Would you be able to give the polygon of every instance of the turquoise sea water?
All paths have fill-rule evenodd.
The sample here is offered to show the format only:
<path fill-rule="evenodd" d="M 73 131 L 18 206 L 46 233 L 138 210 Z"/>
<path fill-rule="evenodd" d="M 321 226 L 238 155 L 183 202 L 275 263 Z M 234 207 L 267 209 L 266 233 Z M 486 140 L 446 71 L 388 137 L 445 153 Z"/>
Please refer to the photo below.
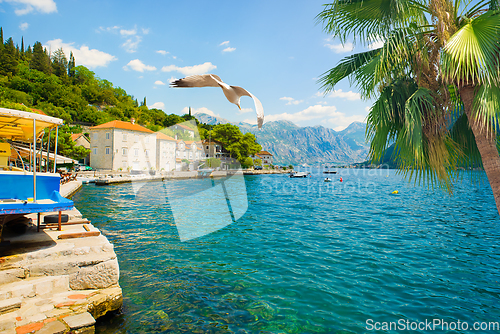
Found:
<path fill-rule="evenodd" d="M 403 332 L 401 327 L 397 330 L 369 331 L 390 322 L 409 325 L 427 321 L 445 321 L 450 327 L 460 321 L 461 329 L 452 333 L 468 333 L 475 322 L 500 322 L 500 222 L 487 180 L 480 171 L 472 175 L 483 183 L 471 182 L 471 175 L 465 174 L 462 182 L 457 183 L 452 197 L 443 191 L 410 184 L 393 171 L 359 170 L 341 170 L 341 174 L 331 175 L 333 182 L 325 183 L 323 174 L 315 173 L 308 179 L 290 179 L 285 175 L 245 176 L 249 209 L 238 221 L 206 236 L 185 242 L 180 242 L 170 206 L 161 197 L 163 186 L 161 182 L 146 183 L 136 198 L 132 184 L 101 187 L 86 185 L 73 199 L 78 209 L 115 244 L 121 271 L 120 283 L 124 294 L 124 306 L 121 314 L 98 322 L 97 333 L 334 333 Z M 176 181 L 176 186 L 191 189 L 197 180 Z M 434 331 L 422 327 L 411 332 L 450 332 L 438 327 Z M 201 208 L 201 214 L 209 215 L 210 210 Z M 477 332 L 500 332 L 491 329 Z M 186 207 L 192 204 L 186 198 Z M 399 194 L 391 195 L 397 189 Z"/>

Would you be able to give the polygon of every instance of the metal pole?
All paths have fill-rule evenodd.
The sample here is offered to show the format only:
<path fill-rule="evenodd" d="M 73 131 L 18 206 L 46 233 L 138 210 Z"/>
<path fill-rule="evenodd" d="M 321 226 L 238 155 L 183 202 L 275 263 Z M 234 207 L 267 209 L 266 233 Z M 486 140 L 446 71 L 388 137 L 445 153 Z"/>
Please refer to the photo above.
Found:
<path fill-rule="evenodd" d="M 56 160 L 57 154 L 58 138 L 58 127 L 57 125 L 56 130 L 55 144 L 54 159 L 54 173 L 56 173 Z"/>
<path fill-rule="evenodd" d="M 42 172 L 43 153 L 43 134 L 41 137 L 41 141 L 39 153 L 40 158 L 39 159 L 40 162 L 39 167 L 39 172 Z M 45 128 L 44 130 L 44 135 L 45 133 Z"/>
<path fill-rule="evenodd" d="M 34 119 L 33 122 L 33 167 L 33 186 L 34 192 L 33 199 L 35 204 L 36 202 L 36 119 Z"/>
<path fill-rule="evenodd" d="M 47 148 L 47 152 L 46 157 L 47 161 L 46 172 L 50 172 L 49 167 L 50 157 L 49 159 L 50 145 L 50 137 L 52 129 L 52 127 L 49 131 L 48 137 Z"/>

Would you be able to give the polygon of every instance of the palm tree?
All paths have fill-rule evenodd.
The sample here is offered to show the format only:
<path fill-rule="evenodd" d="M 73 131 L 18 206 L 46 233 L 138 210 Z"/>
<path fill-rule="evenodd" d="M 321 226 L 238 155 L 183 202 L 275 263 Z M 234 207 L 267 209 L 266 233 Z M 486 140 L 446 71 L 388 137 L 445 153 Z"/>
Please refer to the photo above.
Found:
<path fill-rule="evenodd" d="M 500 214 L 500 159 L 497 148 L 498 113 L 500 104 L 500 13 L 497 0 L 481 0 L 475 3 L 465 0 L 338 0 L 331 4 L 327 4 L 317 18 L 324 25 L 324 30 L 344 43 L 351 39 L 368 47 L 375 41 L 385 38 L 383 46 L 346 57 L 333 68 L 323 74 L 319 81 L 326 95 L 341 80 L 348 77 L 365 99 L 376 98 L 367 119 L 367 139 L 371 142 L 369 158 L 376 161 L 382 157 L 389 145 L 395 144 L 394 150 L 400 169 L 411 179 L 444 186 L 451 191 L 451 181 L 457 177 L 457 167 L 484 166 Z"/>

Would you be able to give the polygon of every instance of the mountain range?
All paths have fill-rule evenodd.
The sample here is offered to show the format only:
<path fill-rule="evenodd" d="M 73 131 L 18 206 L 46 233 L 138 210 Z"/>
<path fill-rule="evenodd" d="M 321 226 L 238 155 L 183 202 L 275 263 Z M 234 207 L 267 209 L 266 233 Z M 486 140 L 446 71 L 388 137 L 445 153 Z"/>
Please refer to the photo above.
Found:
<path fill-rule="evenodd" d="M 285 120 L 266 122 L 260 131 L 256 125 L 242 122 L 237 123 L 231 122 L 223 118 L 217 117 L 202 113 L 198 113 L 194 115 L 200 122 L 213 125 L 230 123 L 238 126 L 243 133 L 249 132 L 255 135 L 263 149 L 273 154 L 275 164 L 291 164 L 295 165 L 306 164 L 341 164 L 362 162 L 366 160 L 369 145 L 365 140 L 366 123 L 353 122 L 345 130 L 337 131 L 322 126 L 300 127 L 293 123 Z"/>

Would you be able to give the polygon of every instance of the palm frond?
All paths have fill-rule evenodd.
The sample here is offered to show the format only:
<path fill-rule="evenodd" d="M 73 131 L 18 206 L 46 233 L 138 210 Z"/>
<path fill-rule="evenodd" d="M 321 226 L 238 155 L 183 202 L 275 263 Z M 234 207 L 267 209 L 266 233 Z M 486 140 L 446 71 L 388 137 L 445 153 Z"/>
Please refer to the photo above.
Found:
<path fill-rule="evenodd" d="M 500 86 L 492 84 L 490 85 L 481 85 L 477 91 L 473 103 L 474 116 L 480 123 L 488 134 L 495 136 L 499 130 L 500 122 Z"/>
<path fill-rule="evenodd" d="M 500 39 L 500 13 L 497 11 L 490 11 L 472 20 L 457 31 L 449 40 L 442 53 L 441 62 L 443 74 L 446 79 L 452 82 L 458 82 L 468 84 L 473 84 L 482 83 L 491 84 L 499 81 L 499 60 L 500 46 L 498 42 Z"/>
<path fill-rule="evenodd" d="M 352 55 L 344 58 L 337 66 L 322 74 L 318 81 L 321 85 L 321 89 L 323 90 L 325 94 L 332 91 L 337 83 L 343 79 L 351 75 L 361 67 L 371 60 L 379 53 L 379 49 L 377 49 Z"/>
<path fill-rule="evenodd" d="M 365 44 L 369 41 L 375 40 L 380 36 L 387 36 L 394 27 L 399 28 L 406 26 L 410 22 L 415 22 L 419 24 L 427 24 L 427 20 L 422 9 L 422 4 L 417 0 L 410 1 L 404 0 L 338 0 L 332 3 L 324 5 L 323 11 L 318 14 L 316 18 L 317 22 L 323 24 L 324 31 L 340 39 L 341 43 L 345 43 L 349 38 L 353 38 L 355 43 L 359 41 Z"/>

